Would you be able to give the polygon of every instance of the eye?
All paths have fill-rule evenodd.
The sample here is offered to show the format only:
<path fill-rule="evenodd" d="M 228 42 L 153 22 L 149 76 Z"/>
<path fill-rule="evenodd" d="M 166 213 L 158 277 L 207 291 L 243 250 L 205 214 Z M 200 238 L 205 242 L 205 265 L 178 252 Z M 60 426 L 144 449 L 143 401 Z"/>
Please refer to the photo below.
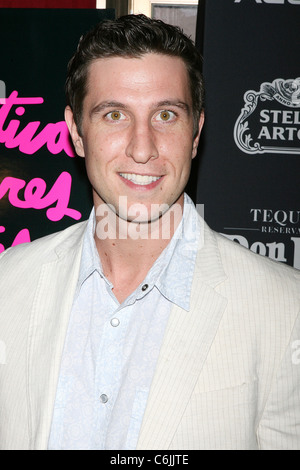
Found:
<path fill-rule="evenodd" d="M 176 116 L 174 112 L 167 110 L 162 110 L 164 111 L 160 111 L 156 118 L 156 120 L 160 121 L 169 122 L 174 120 Z"/>
<path fill-rule="evenodd" d="M 105 116 L 108 120 L 115 121 L 120 121 L 124 119 L 125 119 L 125 117 L 120 111 L 116 110 L 114 111 L 112 111 L 106 114 Z"/>

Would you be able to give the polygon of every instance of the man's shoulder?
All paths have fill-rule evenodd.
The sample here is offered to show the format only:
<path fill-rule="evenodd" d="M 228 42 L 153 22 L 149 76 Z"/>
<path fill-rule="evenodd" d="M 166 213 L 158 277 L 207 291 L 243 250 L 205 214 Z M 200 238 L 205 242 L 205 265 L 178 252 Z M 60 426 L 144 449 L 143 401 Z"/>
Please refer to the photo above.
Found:
<path fill-rule="evenodd" d="M 282 282 L 284 283 L 292 281 L 299 285 L 300 281 L 300 271 L 288 265 L 278 261 L 275 261 L 265 256 L 260 255 L 219 233 L 215 233 L 216 238 L 221 257 L 228 273 L 245 276 L 249 279 L 254 278 L 259 279 L 262 283 L 264 280 Z"/>
<path fill-rule="evenodd" d="M 62 295 L 68 283 L 69 278 L 76 276 L 81 255 L 82 242 L 86 224 L 81 222 L 61 231 L 35 240 L 29 243 L 20 244 L 5 251 L 0 256 L 0 297 L 2 307 L 0 317 L 2 335 L 6 328 L 6 332 L 15 327 L 18 329 L 27 324 L 28 314 L 31 311 L 36 294 L 42 285 L 47 286 L 51 292 L 58 292 Z"/>
<path fill-rule="evenodd" d="M 60 231 L 52 233 L 27 243 L 17 245 L 6 250 L 0 254 L 1 271 L 6 264 L 17 263 L 16 266 L 23 261 L 28 264 L 32 258 L 34 259 L 42 261 L 46 259 L 54 253 L 59 253 L 77 246 L 82 238 L 87 222 L 83 221 L 72 225 Z"/>

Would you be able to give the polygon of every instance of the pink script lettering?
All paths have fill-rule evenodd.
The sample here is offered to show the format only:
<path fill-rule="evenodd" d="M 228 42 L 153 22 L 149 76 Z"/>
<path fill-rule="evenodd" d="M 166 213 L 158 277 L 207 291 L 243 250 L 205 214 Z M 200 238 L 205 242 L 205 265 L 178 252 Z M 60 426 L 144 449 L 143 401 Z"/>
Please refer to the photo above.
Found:
<path fill-rule="evenodd" d="M 47 218 L 52 221 L 60 221 L 66 215 L 78 221 L 81 217 L 81 213 L 74 209 L 70 209 L 68 206 L 70 197 L 72 178 L 68 172 L 62 172 L 57 179 L 50 191 L 46 195 L 46 184 L 44 180 L 40 178 L 35 178 L 27 183 L 21 179 L 13 177 L 5 177 L 0 184 L 0 199 L 2 199 L 4 195 L 8 193 L 8 201 L 15 207 L 26 209 L 30 208 L 39 209 L 49 208 L 46 212 Z M 19 191 L 24 188 L 24 199 L 19 198 Z M 56 202 L 56 207 L 49 207 L 54 204 Z"/>
<path fill-rule="evenodd" d="M 14 118 L 7 124 L 6 120 L 13 106 L 18 106 L 15 110 L 15 115 L 22 116 L 25 112 L 25 105 L 43 104 L 44 100 L 40 97 L 24 98 L 18 97 L 18 91 L 13 91 L 9 97 L 0 99 L 1 108 L 0 109 L 0 143 L 4 143 L 7 148 L 19 148 L 20 152 L 31 155 L 37 152 L 42 146 L 46 144 L 49 151 L 53 154 L 57 154 L 63 151 L 70 157 L 74 157 L 75 154 L 69 138 L 69 133 L 66 123 L 62 121 L 55 123 L 49 123 L 34 137 L 40 126 L 40 121 L 29 122 L 17 135 L 18 129 L 20 125 L 20 120 Z"/>
<path fill-rule="evenodd" d="M 31 241 L 30 236 L 29 230 L 26 228 L 24 229 L 22 229 L 16 236 L 12 244 L 12 246 L 14 246 L 23 243 L 27 243 Z M 0 243 L 0 253 L 2 253 L 5 249 L 4 245 Z M 5 231 L 5 227 L 4 226 L 0 226 L 0 233 L 2 233 Z"/>

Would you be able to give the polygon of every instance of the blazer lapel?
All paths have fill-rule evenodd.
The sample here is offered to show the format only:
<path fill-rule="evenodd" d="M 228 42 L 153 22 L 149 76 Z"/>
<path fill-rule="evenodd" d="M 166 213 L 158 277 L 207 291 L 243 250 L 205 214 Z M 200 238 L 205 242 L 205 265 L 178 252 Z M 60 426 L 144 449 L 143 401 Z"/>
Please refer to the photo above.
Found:
<path fill-rule="evenodd" d="M 168 449 L 178 426 L 205 362 L 208 353 L 217 331 L 222 316 L 228 302 L 213 289 L 226 278 L 219 255 L 215 235 L 202 221 L 202 229 L 203 239 L 200 245 L 196 263 L 191 299 L 191 310 L 187 312 L 176 306 L 172 310 L 161 350 L 146 409 L 138 442 L 137 449 Z"/>
<path fill-rule="evenodd" d="M 55 396 L 61 358 L 69 317 L 78 276 L 81 254 L 81 238 L 76 231 L 75 243 L 66 247 L 61 243 L 59 250 L 47 263 L 43 264 L 37 289 L 29 329 L 28 368 L 28 391 L 29 407 L 31 420 L 30 427 L 32 431 L 30 449 L 47 449 L 49 432 L 51 425 L 52 413 Z"/>

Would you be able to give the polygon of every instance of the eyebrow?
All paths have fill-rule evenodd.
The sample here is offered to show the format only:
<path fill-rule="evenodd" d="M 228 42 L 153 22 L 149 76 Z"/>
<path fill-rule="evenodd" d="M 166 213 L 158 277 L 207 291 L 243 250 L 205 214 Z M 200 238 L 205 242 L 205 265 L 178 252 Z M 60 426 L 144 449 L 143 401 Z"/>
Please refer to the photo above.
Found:
<path fill-rule="evenodd" d="M 190 113 L 190 106 L 186 103 L 179 100 L 165 100 L 158 102 L 156 105 L 157 108 L 172 106 L 181 108 L 182 109 L 188 114 Z"/>
<path fill-rule="evenodd" d="M 103 101 L 92 108 L 89 114 L 91 116 L 104 110 L 105 109 L 110 108 L 125 109 L 126 107 L 123 103 L 116 101 Z"/>
<path fill-rule="evenodd" d="M 108 108 L 122 109 L 126 109 L 128 107 L 124 103 L 116 101 L 103 101 L 92 108 L 90 112 L 90 116 L 91 116 L 100 112 Z M 171 106 L 174 107 L 178 107 L 182 109 L 188 114 L 190 114 L 190 106 L 186 103 L 179 100 L 163 100 L 154 104 L 153 108 L 162 108 Z"/>

